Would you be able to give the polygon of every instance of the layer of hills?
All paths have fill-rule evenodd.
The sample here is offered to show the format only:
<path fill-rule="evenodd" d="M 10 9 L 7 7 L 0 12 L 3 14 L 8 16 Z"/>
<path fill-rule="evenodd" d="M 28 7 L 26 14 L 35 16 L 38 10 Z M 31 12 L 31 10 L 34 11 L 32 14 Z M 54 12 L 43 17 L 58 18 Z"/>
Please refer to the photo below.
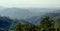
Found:
<path fill-rule="evenodd" d="M 19 8 L 2 8 L 4 7 L 0 8 L 0 15 L 5 16 L 7 16 L 11 18 L 19 18 L 17 19 L 21 18 L 25 18 L 29 17 L 27 18 L 34 16 L 39 16 L 43 15 L 47 13 L 57 13 L 60 11 L 60 9 L 55 9 L 43 8 L 29 8 L 31 9 L 27 8 L 29 9 Z M 56 12 L 56 11 L 57 11 L 58 12 Z"/>
<path fill-rule="evenodd" d="M 33 25 L 34 24 L 38 24 L 39 25 L 42 20 L 45 16 L 50 16 L 48 17 L 54 18 L 60 16 L 60 9 L 53 9 L 43 8 L 35 9 L 37 8 L 31 9 L 27 9 L 15 8 L 0 8 L 0 16 L 1 14 L 0 19 L 0 29 L 4 28 L 2 29 L 6 30 L 10 29 L 10 26 L 14 23 L 15 26 L 15 23 L 21 22 L 24 23 L 22 22 Z M 60 22 L 60 20 L 56 21 L 59 22 Z M 50 10 L 51 10 L 51 11 L 50 12 Z M 37 11 L 37 12 L 36 13 L 36 11 Z M 38 11 L 39 11 L 39 12 L 38 13 Z M 5 18 L 5 16 L 6 16 L 6 17 Z M 58 17 L 58 19 L 59 19 L 59 18 Z"/>
<path fill-rule="evenodd" d="M 5 16 L 9 17 L 13 19 L 21 19 L 28 20 L 31 22 L 33 21 L 30 21 L 31 20 L 33 20 L 34 23 L 34 21 L 37 17 L 43 17 L 44 14 L 44 16 L 48 14 L 50 16 L 55 14 L 59 14 L 60 13 L 60 9 L 56 8 L 51 9 L 53 8 L 30 8 L 26 9 L 22 8 L 7 8 L 1 7 L 0 10 L 0 14 L 1 16 Z M 53 15 L 53 17 L 54 17 L 54 16 Z M 32 17 L 32 18 L 31 19 L 31 17 Z M 36 18 L 35 19 L 35 17 L 36 17 Z"/>

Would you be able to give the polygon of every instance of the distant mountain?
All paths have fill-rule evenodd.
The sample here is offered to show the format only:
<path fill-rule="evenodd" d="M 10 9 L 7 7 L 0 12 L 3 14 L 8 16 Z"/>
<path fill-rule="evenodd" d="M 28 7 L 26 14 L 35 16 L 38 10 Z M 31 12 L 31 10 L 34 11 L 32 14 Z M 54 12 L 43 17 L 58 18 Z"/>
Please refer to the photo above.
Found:
<path fill-rule="evenodd" d="M 41 9 L 39 8 L 39 9 L 36 9 L 36 8 L 35 9 L 22 9 L 22 8 L 0 8 L 0 15 L 2 15 L 3 17 L 0 17 L 0 28 L 5 28 L 5 29 L 9 29 L 10 28 L 10 25 L 11 27 L 15 27 L 13 25 L 15 25 L 15 23 L 17 23 L 17 22 L 27 23 L 27 24 L 30 24 L 33 25 L 33 24 L 36 24 L 39 25 L 40 23 L 43 19 L 46 16 L 50 16 L 51 18 L 53 18 L 58 16 L 60 16 L 60 10 L 59 9 L 58 10 L 57 9 L 56 10 L 55 9 L 45 9 L 45 8 L 43 8 Z M 16 19 L 10 19 L 10 18 L 16 18 Z M 60 19 L 57 22 L 60 22 Z M 10 18 L 7 18 L 7 17 L 10 17 Z M 5 18 L 4 16 L 6 16 Z M 17 21 L 16 19 L 18 19 Z M 22 19 L 21 21 L 20 19 Z M 12 22 L 14 22 L 14 24 Z M 51 11 L 50 10 L 51 10 Z M 12 24 L 13 24 L 13 25 Z M 12 26 L 11 25 L 12 25 Z"/>
<path fill-rule="evenodd" d="M 44 8 L 31 8 L 27 9 L 17 8 L 0 8 L 0 15 L 5 16 L 9 17 L 8 16 L 11 18 L 24 19 L 26 21 L 33 23 L 35 23 L 37 18 L 38 18 L 39 16 L 41 21 L 44 16 L 48 16 L 53 17 L 58 15 L 59 13 L 60 15 L 60 9 L 56 9 Z"/>
<path fill-rule="evenodd" d="M 46 15 L 47 16 L 48 16 L 52 18 L 53 19 L 56 17 L 60 16 L 60 10 L 55 10 L 57 11 L 53 11 L 50 13 L 46 13 L 43 15 L 39 16 L 35 16 L 25 19 L 26 20 L 31 22 L 32 23 L 36 24 L 40 24 L 40 23 Z M 57 22 L 60 22 L 60 19 L 58 18 L 57 17 Z M 58 19 L 59 19 L 59 20 L 58 21 Z"/>
<path fill-rule="evenodd" d="M 41 13 L 51 13 L 53 11 L 60 10 L 56 8 L 57 9 L 47 8 L 29 8 L 28 10 L 32 11 L 30 12 Z"/>
<path fill-rule="evenodd" d="M 5 16 L 9 16 L 11 18 L 20 18 L 18 19 L 22 18 L 25 18 L 30 17 L 36 15 L 26 9 L 16 8 L 5 8 L 1 10 L 0 11 L 0 15 Z"/>
<path fill-rule="evenodd" d="M 56 11 L 57 10 L 59 9 L 55 9 L 43 8 L 31 8 L 27 9 L 21 8 L 6 8 L 0 7 L 0 15 L 5 16 L 9 16 L 11 18 L 15 18 L 19 19 L 24 18 L 28 18 L 33 16 L 37 16 L 41 15 L 39 16 L 43 15 L 47 13 L 51 13 Z"/>
<path fill-rule="evenodd" d="M 60 23 L 60 15 L 59 11 L 54 12 L 56 13 L 51 13 L 45 14 L 48 16 L 55 20 L 56 20 L 57 23 Z"/>

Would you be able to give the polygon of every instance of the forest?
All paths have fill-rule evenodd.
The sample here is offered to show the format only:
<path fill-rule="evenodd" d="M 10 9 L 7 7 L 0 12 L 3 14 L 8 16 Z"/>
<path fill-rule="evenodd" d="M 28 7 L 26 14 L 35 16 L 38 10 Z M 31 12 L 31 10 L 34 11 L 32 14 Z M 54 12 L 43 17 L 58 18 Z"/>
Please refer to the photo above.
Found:
<path fill-rule="evenodd" d="M 49 16 L 44 17 L 43 20 L 40 23 L 39 25 L 35 25 L 35 24 L 33 25 L 34 24 L 22 23 L 22 22 L 15 21 L 14 24 L 12 24 L 12 21 L 14 21 L 14 20 L 9 18 L 9 17 L 6 17 L 4 16 L 4 17 L 2 17 L 0 16 L 0 31 L 60 31 L 60 23 L 56 22 L 54 19 L 50 18 Z M 13 27 L 10 27 L 10 25 Z M 21 21 L 22 21 L 22 20 Z M 13 26 L 12 25 L 13 25 Z"/>

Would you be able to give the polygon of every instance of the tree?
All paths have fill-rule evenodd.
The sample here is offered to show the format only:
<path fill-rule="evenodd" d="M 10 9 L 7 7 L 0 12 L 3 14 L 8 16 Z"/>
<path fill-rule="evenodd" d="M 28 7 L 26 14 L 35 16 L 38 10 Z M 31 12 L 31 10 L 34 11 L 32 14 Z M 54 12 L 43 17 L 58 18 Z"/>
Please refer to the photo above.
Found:
<path fill-rule="evenodd" d="M 41 30 L 50 31 L 53 29 L 54 29 L 54 23 L 55 25 L 54 21 L 55 20 L 53 20 L 48 16 L 46 16 L 41 22 L 41 26 L 40 24 Z"/>
<path fill-rule="evenodd" d="M 22 24 L 20 23 L 19 22 L 16 26 L 16 31 L 22 31 L 23 29 L 22 28 Z"/>
<path fill-rule="evenodd" d="M 60 31 L 60 24 L 58 24 L 58 26 L 57 31 Z"/>
<path fill-rule="evenodd" d="M 33 24 L 29 30 L 30 31 L 39 31 L 39 30 L 38 26 L 34 25 Z"/>

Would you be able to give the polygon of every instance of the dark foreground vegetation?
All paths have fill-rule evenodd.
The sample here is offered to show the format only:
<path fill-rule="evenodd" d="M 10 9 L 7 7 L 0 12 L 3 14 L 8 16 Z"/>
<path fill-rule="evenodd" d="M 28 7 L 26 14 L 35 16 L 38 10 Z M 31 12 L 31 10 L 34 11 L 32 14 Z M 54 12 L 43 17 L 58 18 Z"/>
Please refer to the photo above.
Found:
<path fill-rule="evenodd" d="M 11 29 L 13 28 L 9 28 L 13 20 L 9 18 L 5 17 L 1 17 L 0 15 L 0 31 L 60 31 L 60 23 L 56 22 L 55 20 L 47 16 L 44 18 L 43 19 L 40 23 L 40 25 L 33 25 L 25 23 L 21 23 L 21 22 L 16 23 L 13 27 L 15 28 Z M 3 21 L 5 22 L 2 22 Z"/>

